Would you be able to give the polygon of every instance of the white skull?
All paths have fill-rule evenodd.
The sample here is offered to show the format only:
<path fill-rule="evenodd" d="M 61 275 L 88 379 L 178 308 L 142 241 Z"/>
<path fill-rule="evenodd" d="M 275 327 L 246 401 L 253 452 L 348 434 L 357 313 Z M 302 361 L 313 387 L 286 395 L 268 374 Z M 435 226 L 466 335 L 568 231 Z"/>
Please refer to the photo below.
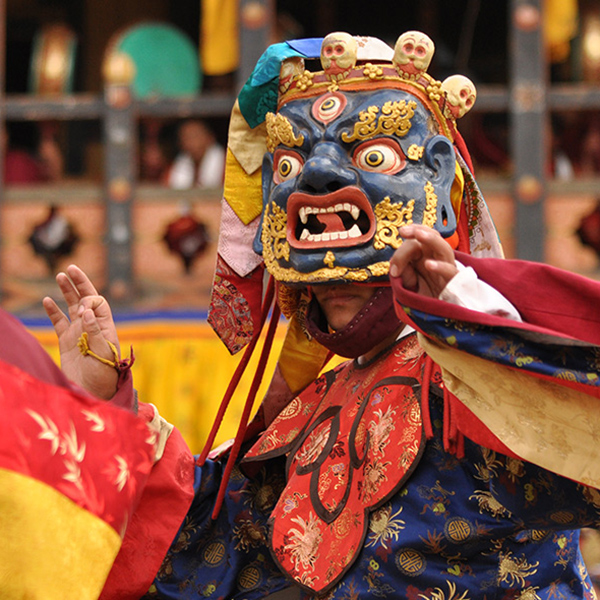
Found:
<path fill-rule="evenodd" d="M 402 34 L 398 39 L 395 46 L 393 61 L 398 70 L 413 76 L 418 73 L 426 72 L 430 64 L 435 51 L 435 46 L 433 42 L 426 34 L 416 31 L 409 31 Z"/>
<path fill-rule="evenodd" d="M 323 39 L 321 50 L 321 63 L 325 72 L 329 74 L 337 75 L 350 69 L 356 64 L 358 45 L 354 37 L 347 33 L 341 32 L 336 32 L 328 35 Z"/>
<path fill-rule="evenodd" d="M 445 79 L 442 84 L 442 89 L 446 92 L 447 96 L 448 108 L 454 118 L 460 118 L 470 111 L 474 104 L 476 99 L 476 88 L 472 81 L 468 78 L 462 75 L 454 75 Z"/>
<path fill-rule="evenodd" d="M 300 57 L 290 57 L 282 62 L 280 68 L 279 91 L 283 94 L 290 86 L 294 77 L 301 75 L 304 72 L 305 66 L 304 60 Z"/>

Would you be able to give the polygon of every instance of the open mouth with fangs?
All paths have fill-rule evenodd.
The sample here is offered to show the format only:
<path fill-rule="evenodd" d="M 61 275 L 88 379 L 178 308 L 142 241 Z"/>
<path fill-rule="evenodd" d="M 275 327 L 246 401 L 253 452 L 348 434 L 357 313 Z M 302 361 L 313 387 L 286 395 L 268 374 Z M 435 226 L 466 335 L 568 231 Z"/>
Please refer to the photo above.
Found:
<path fill-rule="evenodd" d="M 288 223 L 287 228 L 287 240 L 293 248 L 301 249 L 346 247 L 364 243 L 373 236 L 375 229 L 375 217 L 371 206 L 365 194 L 357 187 L 346 187 L 326 195 L 313 195 L 297 192 L 289 196 L 287 206 Z"/>

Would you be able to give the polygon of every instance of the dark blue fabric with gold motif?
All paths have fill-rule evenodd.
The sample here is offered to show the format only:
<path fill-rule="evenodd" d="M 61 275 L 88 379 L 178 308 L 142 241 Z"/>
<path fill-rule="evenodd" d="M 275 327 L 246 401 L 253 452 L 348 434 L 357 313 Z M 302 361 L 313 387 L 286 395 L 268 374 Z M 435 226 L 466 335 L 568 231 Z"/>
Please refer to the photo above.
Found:
<path fill-rule="evenodd" d="M 427 441 L 421 460 L 404 486 L 371 514 L 362 550 L 337 586 L 323 597 L 334 600 L 371 598 L 447 600 L 594 598 L 578 546 L 578 528 L 599 523 L 600 493 L 525 462 L 504 456 L 465 440 L 464 457 L 460 459 L 444 450 L 443 436 L 444 404 L 436 393 L 429 396 L 433 437 Z M 221 462 L 208 462 L 196 471 L 195 499 L 147 598 L 172 598 L 255 599 L 294 585 L 277 570 L 268 551 L 268 518 L 284 483 L 285 466 L 280 457 L 263 465 L 263 470 L 249 479 L 237 470 L 231 480 L 223 509 L 215 522 L 210 517 L 222 470 Z M 316 597 L 304 592 L 304 598 Z"/>

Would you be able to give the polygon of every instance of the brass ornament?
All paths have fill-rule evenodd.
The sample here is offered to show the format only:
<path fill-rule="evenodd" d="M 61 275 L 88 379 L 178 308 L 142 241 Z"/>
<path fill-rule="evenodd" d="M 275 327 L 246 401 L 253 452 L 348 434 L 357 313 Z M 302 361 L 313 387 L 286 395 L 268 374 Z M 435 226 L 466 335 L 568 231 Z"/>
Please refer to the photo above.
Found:
<path fill-rule="evenodd" d="M 323 261 L 325 265 L 330 268 L 330 269 L 334 267 L 335 260 L 335 256 L 332 251 L 328 251 Z"/>
<path fill-rule="evenodd" d="M 335 280 L 343 280 L 352 283 L 363 283 L 369 281 L 374 277 L 383 277 L 388 275 L 389 271 L 389 261 L 383 261 L 364 268 L 355 269 L 351 269 L 347 267 L 336 267 L 319 269 L 310 273 L 302 273 L 292 268 L 285 268 L 280 266 L 278 262 L 274 259 L 274 255 L 270 248 L 265 247 L 263 251 L 263 255 L 265 266 L 274 278 L 281 283 L 308 285 L 318 283 L 324 283 Z"/>
<path fill-rule="evenodd" d="M 424 187 L 426 195 L 426 206 L 424 211 L 422 224 L 427 226 L 433 228 L 437 220 L 437 205 L 438 199 L 433 185 L 430 181 Z"/>
<path fill-rule="evenodd" d="M 375 208 L 375 213 L 377 220 L 377 228 L 374 239 L 374 247 L 378 250 L 382 250 L 386 246 L 390 246 L 395 249 L 399 248 L 403 241 L 399 233 L 399 228 L 413 223 L 413 215 L 415 200 L 413 199 L 407 202 L 406 207 L 402 202 L 395 204 L 391 203 L 389 196 L 386 196 Z"/>
<path fill-rule="evenodd" d="M 412 144 L 408 149 L 407 154 L 407 158 L 412 161 L 417 161 L 422 158 L 424 151 L 424 147 L 416 144 Z"/>
<path fill-rule="evenodd" d="M 379 107 L 375 106 L 370 106 L 366 110 L 359 113 L 359 122 L 354 124 L 354 130 L 351 135 L 346 132 L 342 133 L 342 140 L 347 143 L 357 140 L 363 141 L 371 138 L 379 134 L 405 136 L 411 128 L 411 120 L 414 115 L 414 111 L 417 106 L 415 101 L 403 101 L 388 101 L 381 108 L 381 115 L 377 116 L 379 112 Z"/>
<path fill-rule="evenodd" d="M 274 260 L 282 259 L 289 260 L 290 249 L 286 238 L 287 218 L 287 214 L 279 207 L 274 203 L 266 206 L 261 237 L 263 244 L 263 253 L 269 253 Z"/>
<path fill-rule="evenodd" d="M 363 71 L 364 76 L 372 80 L 379 79 L 383 78 L 383 68 L 379 65 L 375 65 L 371 63 L 367 63 L 364 68 Z"/>
<path fill-rule="evenodd" d="M 310 88 L 313 84 L 313 79 L 315 74 L 311 71 L 305 70 L 297 79 L 296 83 L 296 87 L 303 92 Z"/>
<path fill-rule="evenodd" d="M 289 120 L 281 114 L 267 113 L 266 118 L 267 138 L 266 142 L 268 151 L 273 152 L 276 147 L 281 144 L 291 148 L 297 146 L 301 146 L 304 141 L 304 135 L 297 136 L 294 132 L 293 127 Z"/>

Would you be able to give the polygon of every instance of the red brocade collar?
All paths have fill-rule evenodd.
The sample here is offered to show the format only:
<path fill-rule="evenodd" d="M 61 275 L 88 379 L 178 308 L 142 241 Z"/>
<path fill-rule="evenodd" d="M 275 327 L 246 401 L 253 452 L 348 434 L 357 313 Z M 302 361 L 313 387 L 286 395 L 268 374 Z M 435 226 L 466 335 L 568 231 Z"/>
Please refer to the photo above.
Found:
<path fill-rule="evenodd" d="M 370 514 L 397 493 L 416 466 L 423 451 L 425 438 L 421 407 L 421 386 L 425 357 L 413 334 L 402 340 L 376 360 L 361 366 L 355 361 L 345 363 L 319 378 L 283 410 L 244 458 L 243 465 L 287 454 L 287 485 L 271 515 L 271 550 L 275 560 L 297 583 L 314 593 L 327 591 L 338 582 L 353 563 L 361 549 L 367 532 Z"/>

